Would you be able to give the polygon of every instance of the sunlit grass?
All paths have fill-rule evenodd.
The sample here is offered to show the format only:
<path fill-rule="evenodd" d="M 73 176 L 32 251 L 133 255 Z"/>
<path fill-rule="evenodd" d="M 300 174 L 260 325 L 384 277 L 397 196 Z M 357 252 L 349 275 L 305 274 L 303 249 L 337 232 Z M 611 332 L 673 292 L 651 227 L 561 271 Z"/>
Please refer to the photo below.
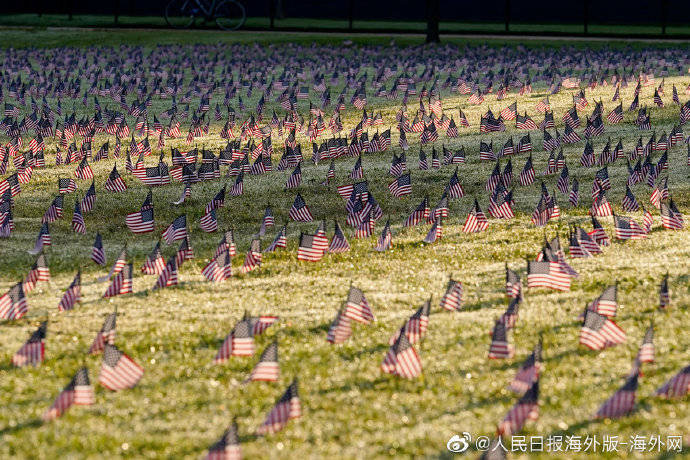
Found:
<path fill-rule="evenodd" d="M 455 167 L 423 172 L 417 170 L 418 135 L 409 135 L 408 168 L 412 170 L 413 195 L 400 201 L 387 191 L 389 158 L 399 152 L 397 130 L 393 129 L 393 147 L 385 153 L 364 155 L 364 168 L 371 190 L 393 224 L 393 250 L 374 253 L 375 238 L 357 240 L 346 230 L 353 251 L 310 264 L 295 260 L 299 231 L 313 232 L 318 223 L 288 225 L 288 250 L 265 255 L 261 269 L 219 284 L 206 283 L 200 272 L 222 236 L 202 233 L 197 224 L 204 206 L 226 181 L 195 184 L 190 201 L 173 207 L 182 187 L 179 183 L 153 189 L 157 232 L 135 237 L 124 226 L 124 215 L 139 208 L 147 189 L 131 175 L 125 176 L 129 191 L 111 195 L 101 188 L 114 160 L 93 163 L 99 195 L 94 210 L 86 216 L 87 236 L 77 236 L 69 229 L 75 194 L 65 200 L 65 216 L 51 227 L 53 246 L 46 252 L 53 279 L 30 294 L 28 319 L 2 325 L 0 380 L 0 456 L 7 458 L 70 457 L 198 458 L 221 434 L 233 416 L 238 418 L 246 458 L 349 458 L 442 456 L 449 437 L 458 432 L 489 435 L 517 398 L 505 388 L 521 362 L 543 333 L 545 366 L 541 382 L 541 415 L 536 423 L 528 424 L 524 435 L 620 435 L 687 434 L 690 421 L 688 398 L 670 403 L 650 395 L 662 383 L 690 361 L 688 334 L 690 293 L 688 231 L 662 231 L 657 216 L 655 229 L 648 240 L 614 244 L 597 258 L 571 261 L 580 274 L 569 293 L 528 290 L 512 339 L 518 353 L 512 361 L 487 360 L 492 323 L 508 305 L 503 290 L 505 261 L 525 278 L 525 258 L 533 258 L 543 243 L 544 231 L 533 226 L 528 218 L 539 198 L 539 184 L 515 188 L 516 218 L 507 222 L 492 220 L 487 232 L 468 236 L 460 230 L 475 195 L 486 210 L 485 181 L 494 164 L 478 162 L 479 141 L 490 137 L 478 133 L 479 118 L 489 105 L 495 113 L 517 99 L 519 110 L 540 121 L 533 107 L 547 90 L 537 86 L 533 95 L 497 101 L 492 94 L 481 108 L 467 105 L 467 97 L 443 92 L 443 108 L 457 118 L 458 107 L 466 113 L 472 126 L 457 139 L 437 142 L 453 149 L 465 146 L 469 161 L 458 169 L 467 197 L 452 201 L 442 240 L 430 246 L 421 242 L 430 226 L 403 230 L 401 223 L 427 193 L 435 205 Z M 179 286 L 152 292 L 155 276 L 135 275 L 134 294 L 101 301 L 106 285 L 95 280 L 106 273 L 88 260 L 96 230 L 102 234 L 110 264 L 126 242 L 137 270 L 165 227 L 180 213 L 187 213 L 196 259 L 182 265 Z M 145 368 L 146 374 L 136 389 L 114 394 L 96 385 L 96 406 L 72 408 L 62 419 L 44 425 L 37 420 L 80 365 L 87 365 L 95 383 L 101 359 L 84 354 L 107 314 L 118 307 L 118 345 Z M 57 177 L 72 176 L 74 166 L 53 166 L 55 142 L 48 142 L 47 164 L 17 198 L 13 238 L 0 241 L 0 293 L 23 277 L 35 259 L 25 251 L 33 246 L 43 212 L 56 192 Z M 235 228 L 239 253 L 233 266 L 238 269 L 267 204 L 273 206 L 277 227 L 285 221 L 296 192 L 282 190 L 289 171 L 245 177 L 245 195 L 228 199 L 219 214 L 220 228 Z M 255 314 L 280 314 L 281 322 L 256 339 L 258 351 L 277 338 L 281 363 L 281 383 L 241 385 L 257 358 L 234 358 L 224 365 L 211 364 L 218 346 L 245 310 Z M 393 331 L 431 294 L 435 300 L 428 335 L 418 348 L 424 367 L 424 378 L 409 382 L 382 375 L 379 369 Z M 577 347 L 578 314 L 605 286 L 619 281 L 619 323 L 629 336 L 626 344 L 596 354 Z M 589 422 L 600 403 L 620 386 L 651 319 L 656 323 L 657 363 L 645 367 L 640 386 L 638 409 L 631 417 L 612 422 Z M 354 336 L 342 346 L 331 346 L 325 340 L 327 328 L 352 281 L 364 290 L 378 320 L 370 326 L 355 326 Z M 344 222 L 344 203 L 333 189 L 318 185 L 325 179 L 328 162 L 314 166 L 308 160 L 303 167 L 303 184 L 299 189 L 317 220 L 326 218 L 332 235 L 332 218 Z M 279 434 L 259 439 L 250 436 L 294 376 L 299 376 L 304 415 Z M 580 180 L 583 206 L 572 210 L 559 195 L 563 217 L 546 228 L 549 238 L 558 231 L 563 239 L 569 223 L 588 225 L 589 188 L 596 169 L 576 167 L 585 142 L 564 148 L 571 174 Z M 37 368 L 11 369 L 10 358 L 42 318 L 49 321 L 45 363 Z M 676 203 L 687 214 L 690 198 L 685 144 L 669 151 L 669 185 Z M 652 121 L 657 134 L 669 130 L 678 117 L 678 108 L 670 104 L 671 85 L 675 83 L 684 102 L 688 77 L 666 78 L 666 109 L 653 109 Z M 624 123 L 607 127 L 606 135 L 592 142 L 598 155 L 609 135 L 631 151 L 641 134 L 631 123 L 635 114 L 626 114 Z M 456 313 L 443 312 L 436 306 L 450 274 L 465 284 L 465 309 Z M 70 313 L 57 313 L 57 303 L 78 268 L 83 269 L 83 303 Z M 618 213 L 628 171 L 621 160 L 608 167 L 614 187 L 607 195 Z M 368 109 L 382 112 L 386 127 L 394 126 L 398 102 L 370 98 Z M 659 281 L 669 272 L 673 306 L 667 312 L 657 312 Z M 563 112 L 572 105 L 571 90 L 550 97 L 561 133 Z M 210 136 L 195 140 L 195 144 L 214 150 L 226 144 L 217 134 L 222 125 L 212 122 Z M 541 148 L 541 133 L 532 132 L 536 173 L 545 171 L 547 155 Z M 586 92 L 589 100 L 604 100 L 604 115 L 613 108 L 611 87 Z M 345 184 L 354 159 L 336 160 L 336 184 Z M 348 132 L 362 115 L 349 106 L 342 118 Z M 509 137 L 523 135 L 512 128 L 493 136 L 495 149 Z M 648 204 L 650 189 L 641 184 L 633 189 L 639 201 Z M 527 155 L 512 157 L 514 175 L 519 174 Z M 154 99 L 151 113 L 161 113 L 171 102 Z M 646 87 L 640 99 L 650 105 L 653 87 Z M 625 109 L 632 98 L 632 86 L 622 91 Z M 167 144 L 166 159 L 171 146 L 189 149 L 182 139 Z M 551 191 L 555 188 L 556 175 L 544 178 Z M 249 100 L 243 96 L 248 107 L 256 106 L 257 91 Z M 175 253 L 175 245 L 163 248 L 166 256 Z M 106 138 L 97 135 L 94 152 Z M 118 168 L 124 176 L 124 159 L 118 159 Z M 264 240 L 264 247 L 275 234 L 273 228 Z M 89 185 L 78 181 L 81 194 Z M 77 102 L 78 117 L 86 110 Z M 274 168 L 283 147 L 277 147 Z M 157 161 L 157 150 L 146 165 Z"/>

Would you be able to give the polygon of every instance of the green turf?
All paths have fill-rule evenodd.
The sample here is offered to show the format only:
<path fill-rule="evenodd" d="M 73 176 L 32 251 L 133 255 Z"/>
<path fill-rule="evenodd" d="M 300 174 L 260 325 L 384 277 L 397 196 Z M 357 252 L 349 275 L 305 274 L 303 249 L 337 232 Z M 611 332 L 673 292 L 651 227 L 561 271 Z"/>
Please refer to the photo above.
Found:
<path fill-rule="evenodd" d="M 172 207 L 182 188 L 178 183 L 153 189 L 157 233 L 135 237 L 123 226 L 124 215 L 139 208 L 147 189 L 129 174 L 127 192 L 114 195 L 101 189 L 113 160 L 93 164 L 99 193 L 94 211 L 86 216 L 87 236 L 79 236 L 69 231 L 74 194 L 65 200 L 65 216 L 51 227 L 53 246 L 46 252 L 53 279 L 30 294 L 28 319 L 0 325 L 0 458 L 199 458 L 220 435 L 233 416 L 237 416 L 246 458 L 321 458 L 446 457 L 446 441 L 455 433 L 492 436 L 497 423 L 518 398 L 505 388 L 541 333 L 544 337 L 545 368 L 541 381 L 541 418 L 527 426 L 524 435 L 618 435 L 626 442 L 631 435 L 686 435 L 690 424 L 690 400 L 667 401 L 651 396 L 654 390 L 689 361 L 690 296 L 688 230 L 676 232 L 661 230 L 658 215 L 653 233 L 647 241 L 617 242 L 593 259 L 571 261 L 580 274 L 569 293 L 528 290 L 512 340 L 517 350 L 514 360 L 487 360 L 492 323 L 508 305 L 503 290 L 505 261 L 525 278 L 525 258 L 534 258 L 545 236 L 528 219 L 539 198 L 539 184 L 516 188 L 516 218 L 506 223 L 492 219 L 488 232 L 469 236 L 460 231 L 474 195 L 486 205 L 484 182 L 494 164 L 478 162 L 479 116 L 487 107 L 468 106 L 466 97 L 443 92 L 444 110 L 464 110 L 473 126 L 445 146 L 467 148 L 469 162 L 458 169 L 468 197 L 452 201 L 442 240 L 430 246 L 421 242 L 429 226 L 403 230 L 400 223 L 427 193 L 434 205 L 454 169 L 417 171 L 418 136 L 409 135 L 408 167 L 412 170 L 413 196 L 400 200 L 391 197 L 386 188 L 391 153 L 400 153 L 395 129 L 392 148 L 386 153 L 364 155 L 364 168 L 373 193 L 393 223 L 393 250 L 382 254 L 372 251 L 376 239 L 357 240 L 346 230 L 353 251 L 312 264 L 296 261 L 296 241 L 300 231 L 313 232 L 318 223 L 288 225 L 289 249 L 265 255 L 261 269 L 217 285 L 205 281 L 200 273 L 221 236 L 202 233 L 197 225 L 202 209 L 226 181 L 197 184 L 188 203 Z M 108 300 L 99 299 L 107 285 L 95 280 L 106 273 L 88 260 L 96 230 L 102 233 L 109 263 L 126 243 L 138 269 L 160 233 L 179 213 L 187 213 L 196 258 L 180 268 L 181 285 L 152 293 L 155 277 L 136 274 L 133 294 Z M 118 307 L 118 345 L 147 370 L 137 388 L 114 394 L 96 385 L 96 406 L 72 408 L 62 419 L 44 425 L 38 419 L 80 365 L 87 365 L 95 383 L 101 361 L 85 354 L 106 315 Z M 17 200 L 13 238 L 0 241 L 0 292 L 20 280 L 35 259 L 25 251 L 33 246 L 44 210 L 56 192 L 57 178 L 71 176 L 74 166 L 55 167 L 52 154 Z M 241 384 L 258 358 L 234 358 L 222 366 L 211 362 L 223 339 L 246 309 L 255 314 L 279 314 L 282 321 L 256 340 L 258 351 L 277 338 L 282 376 L 279 384 Z M 228 199 L 219 214 L 220 228 L 235 227 L 239 254 L 234 263 L 236 272 L 267 203 L 272 205 L 280 225 L 296 192 L 282 190 L 287 171 L 245 179 L 245 195 Z M 428 335 L 419 348 L 425 377 L 409 382 L 382 375 L 379 369 L 390 335 L 431 294 L 435 297 Z M 606 285 L 619 281 L 619 323 L 628 335 L 628 343 L 599 353 L 577 347 L 579 313 Z M 650 320 L 656 323 L 657 364 L 645 365 L 636 413 L 619 421 L 590 421 L 598 406 L 621 385 Z M 340 347 L 325 343 L 327 327 L 352 281 L 364 290 L 378 318 L 372 326 L 355 326 L 353 338 Z M 316 218 L 328 219 L 330 236 L 334 216 L 343 224 L 344 204 L 332 188 L 320 186 L 329 164 L 304 165 L 300 190 Z M 299 376 L 304 415 L 279 434 L 260 438 L 250 436 L 294 376 Z M 38 368 L 14 369 L 8 365 L 12 355 L 42 318 L 49 317 L 46 362 Z M 678 205 L 688 215 L 690 188 L 685 146 L 670 150 L 669 186 Z M 450 273 L 465 285 L 465 308 L 459 313 L 442 312 L 437 305 Z M 690 82 L 688 77 L 666 78 L 668 108 L 652 110 L 656 133 L 669 130 L 679 113 L 668 97 L 672 83 L 682 92 Z M 57 313 L 57 303 L 78 268 L 83 268 L 83 303 L 70 313 Z M 579 178 L 585 204 L 595 169 L 576 168 L 584 142 L 565 148 L 571 174 Z M 546 228 L 550 237 L 573 222 L 589 227 L 586 205 L 572 210 L 559 195 L 563 217 Z M 540 86 L 533 95 L 487 102 L 494 112 L 517 99 L 518 107 L 538 119 L 533 107 L 546 93 Z M 606 128 L 614 140 L 623 136 L 626 152 L 632 149 L 641 133 L 631 126 L 633 115 L 627 113 L 624 124 Z M 608 196 L 619 213 L 626 167 L 620 161 L 609 167 L 614 187 Z M 669 272 L 673 307 L 664 312 L 657 311 L 659 281 Z M 51 42 L 84 46 L 89 39 L 118 40 L 105 34 L 68 37 L 56 33 Z M 386 125 L 393 125 L 398 104 L 376 99 L 367 107 L 382 112 Z M 573 104 L 569 90 L 550 98 L 561 131 L 560 115 Z M 535 168 L 539 174 L 547 165 L 540 134 L 533 133 Z M 353 159 L 336 160 L 336 184 L 346 183 Z M 590 100 L 603 98 L 607 114 L 613 107 L 610 87 L 587 92 Z M 215 150 L 226 143 L 215 134 L 194 143 Z M 354 126 L 362 114 L 350 108 L 342 115 L 346 129 Z M 634 189 L 639 201 L 648 203 L 649 189 L 641 185 Z M 214 42 L 213 32 L 199 32 L 194 41 Z M 522 134 L 509 127 L 494 143 Z M 154 99 L 153 114 L 167 108 L 170 102 Z M 156 37 L 138 33 L 135 43 L 150 44 Z M 519 173 L 526 156 L 513 157 L 514 174 Z M 184 35 L 166 33 L 160 41 L 171 42 Z M 651 101 L 652 87 L 643 88 L 642 101 Z M 632 86 L 621 92 L 626 103 L 632 99 Z M 605 143 L 604 138 L 593 141 L 597 155 Z M 566 458 L 595 458 L 591 455 L 569 453 Z M 608 458 L 633 457 L 631 453 L 608 454 Z M 166 257 L 175 252 L 175 245 L 163 248 Z M 188 149 L 183 140 L 166 145 Z M 244 102 L 253 108 L 258 92 Z M 16 41 L 33 39 L 18 31 Z M 263 242 L 264 247 L 274 235 L 273 228 Z M 221 126 L 213 122 L 211 132 L 216 134 Z M 78 181 L 81 194 L 89 185 Z M 116 161 L 124 175 L 124 159 Z M 77 114 L 86 113 L 78 101 Z M 96 148 L 105 139 L 97 135 Z M 158 151 L 146 163 L 155 163 Z"/>

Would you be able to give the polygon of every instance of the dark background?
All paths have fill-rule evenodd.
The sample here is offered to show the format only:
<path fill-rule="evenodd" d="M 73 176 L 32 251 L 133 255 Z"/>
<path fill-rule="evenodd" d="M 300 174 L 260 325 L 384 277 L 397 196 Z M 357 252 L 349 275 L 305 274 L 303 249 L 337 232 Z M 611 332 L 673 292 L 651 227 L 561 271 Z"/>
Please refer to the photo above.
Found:
<path fill-rule="evenodd" d="M 485 22 L 504 22 L 507 4 L 511 23 L 582 23 L 585 13 L 585 1 L 504 0 L 484 1 L 440 0 L 440 21 Z M 603 0 L 597 1 L 589 0 L 588 5 L 589 22 L 601 24 L 657 25 L 663 22 L 663 2 L 667 5 L 667 24 L 681 24 L 690 23 L 690 0 Z M 71 7 L 74 14 L 113 14 L 118 7 L 115 0 L 96 1 L 92 0 L 29 0 L 25 2 L 10 2 L 5 0 L 0 8 L 0 13 L 29 13 L 41 10 L 45 13 L 67 13 Z M 405 20 L 424 21 L 426 17 L 426 5 L 424 0 L 354 0 L 353 19 Z M 348 0 L 283 0 L 283 17 L 348 19 Z M 153 0 L 147 1 L 119 0 L 119 15 L 134 15 L 161 16 L 167 0 Z M 269 0 L 241 0 L 246 7 L 248 17 L 269 16 Z"/>

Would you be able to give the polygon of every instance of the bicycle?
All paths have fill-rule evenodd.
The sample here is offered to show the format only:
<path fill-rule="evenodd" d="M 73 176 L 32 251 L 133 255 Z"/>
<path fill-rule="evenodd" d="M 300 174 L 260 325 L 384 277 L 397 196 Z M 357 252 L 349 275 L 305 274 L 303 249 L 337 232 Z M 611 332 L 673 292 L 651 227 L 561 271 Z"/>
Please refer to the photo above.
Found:
<path fill-rule="evenodd" d="M 165 6 L 165 20 L 172 28 L 189 28 L 195 22 L 196 18 L 203 18 L 204 23 L 215 20 L 217 26 L 222 29 L 227 31 L 236 30 L 242 27 L 246 21 L 246 11 L 243 5 L 239 1 L 235 0 L 172 0 Z"/>

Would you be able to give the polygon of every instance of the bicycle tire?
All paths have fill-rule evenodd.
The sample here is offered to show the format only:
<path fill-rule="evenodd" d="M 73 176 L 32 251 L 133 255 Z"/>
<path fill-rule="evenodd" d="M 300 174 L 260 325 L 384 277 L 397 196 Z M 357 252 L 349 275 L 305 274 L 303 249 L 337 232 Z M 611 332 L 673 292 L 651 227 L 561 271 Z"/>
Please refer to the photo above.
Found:
<path fill-rule="evenodd" d="M 216 23 L 219 28 L 226 31 L 230 31 L 237 30 L 245 24 L 246 20 L 246 11 L 243 5 L 236 0 L 226 0 L 220 2 L 216 7 L 214 14 Z"/>
<path fill-rule="evenodd" d="M 188 11 L 189 0 L 172 0 L 165 6 L 164 16 L 167 24 L 171 27 L 179 29 L 185 29 L 190 27 L 193 23 L 196 17 L 193 11 Z"/>

